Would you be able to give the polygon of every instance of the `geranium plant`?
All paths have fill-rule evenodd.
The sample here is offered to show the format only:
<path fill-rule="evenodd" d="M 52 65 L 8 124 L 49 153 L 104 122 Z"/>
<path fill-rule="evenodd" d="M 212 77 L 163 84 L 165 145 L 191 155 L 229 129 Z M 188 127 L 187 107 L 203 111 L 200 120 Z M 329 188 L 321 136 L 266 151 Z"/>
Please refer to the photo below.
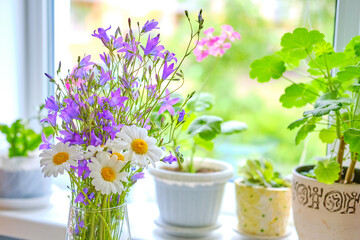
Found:
<path fill-rule="evenodd" d="M 46 99 L 45 107 L 49 112 L 45 119 L 54 129 L 55 144 L 45 140 L 47 147 L 40 155 L 43 171 L 46 177 L 55 176 L 68 172 L 71 182 L 71 204 L 80 208 L 107 208 L 124 204 L 129 191 L 136 181 L 144 177 L 143 169 L 153 165 L 163 157 L 162 147 L 172 143 L 174 132 L 182 123 L 172 116 L 176 114 L 170 106 L 174 103 L 169 99 L 172 92 L 169 88 L 170 83 L 175 82 L 179 87 L 183 84 L 184 76 L 179 67 L 194 48 L 204 21 L 200 10 L 195 31 L 186 10 L 186 15 L 191 27 L 191 35 L 182 58 L 178 60 L 176 56 L 160 44 L 160 34 L 151 34 L 158 29 L 158 24 L 155 20 L 147 21 L 141 28 L 139 23 L 134 26 L 129 18 L 129 31 L 123 34 L 118 27 L 113 35 L 110 28 L 100 28 L 91 35 L 101 40 L 105 52 L 100 54 L 101 62 L 97 63 L 91 61 L 91 55 L 79 56 L 77 65 L 67 76 L 56 79 L 46 73 L 49 79 L 55 86 L 55 95 Z M 106 216 L 99 214 L 100 227 L 95 226 L 89 216 L 80 216 L 75 225 L 75 234 L 80 239 L 92 239 L 95 231 L 100 231 L 106 239 L 112 239 L 112 227 Z M 153 109 L 160 109 L 159 113 Z M 57 74 L 60 75 L 60 67 Z"/>
<path fill-rule="evenodd" d="M 289 130 L 298 129 L 295 141 L 298 145 L 309 133 L 317 131 L 322 142 L 329 144 L 328 156 L 318 161 L 313 171 L 318 181 L 329 184 L 336 182 L 352 183 L 354 171 L 360 149 L 359 111 L 358 106 L 359 101 L 360 53 L 360 36 L 355 37 L 350 41 L 342 52 L 335 52 L 331 43 L 324 40 L 324 35 L 316 30 L 308 30 L 304 28 L 297 28 L 291 33 L 284 34 L 281 40 L 282 49 L 273 54 L 254 61 L 251 65 L 250 77 L 256 79 L 260 82 L 267 82 L 271 79 L 285 79 L 292 84 L 285 89 L 284 94 L 280 97 L 280 101 L 284 107 L 288 108 L 312 105 L 312 109 L 305 111 L 302 117 L 288 126 Z M 350 164 L 345 174 L 343 174 L 343 162 L 346 158 L 350 160 Z M 290 77 L 289 71 L 292 76 L 298 74 L 296 80 Z"/>
<path fill-rule="evenodd" d="M 211 74 L 214 70 L 217 64 L 226 51 L 231 48 L 231 43 L 241 38 L 239 33 L 233 30 L 230 25 L 223 25 L 220 35 L 214 35 L 215 28 L 211 27 L 203 31 L 205 37 L 199 40 L 197 46 L 194 50 L 194 54 L 198 63 L 210 56 L 216 57 L 215 63 L 205 78 L 197 93 L 194 92 L 190 97 L 183 101 L 179 98 L 173 98 L 168 102 L 182 109 L 178 115 L 178 122 L 184 123 L 179 131 L 175 132 L 174 144 L 170 151 L 170 155 L 163 160 L 170 163 L 178 161 L 179 171 L 194 173 L 198 170 L 194 168 L 194 157 L 199 146 L 208 151 L 213 150 L 214 146 L 213 140 L 219 135 L 228 135 L 241 132 L 247 129 L 247 125 L 245 123 L 233 120 L 231 121 L 224 121 L 220 116 L 205 114 L 212 109 L 214 102 L 214 98 L 211 94 L 202 92 L 204 87 L 208 81 Z M 188 150 L 189 160 L 185 165 L 182 152 Z M 170 113 L 174 111 L 173 109 L 168 109 Z M 179 151 L 179 144 L 181 147 Z"/>

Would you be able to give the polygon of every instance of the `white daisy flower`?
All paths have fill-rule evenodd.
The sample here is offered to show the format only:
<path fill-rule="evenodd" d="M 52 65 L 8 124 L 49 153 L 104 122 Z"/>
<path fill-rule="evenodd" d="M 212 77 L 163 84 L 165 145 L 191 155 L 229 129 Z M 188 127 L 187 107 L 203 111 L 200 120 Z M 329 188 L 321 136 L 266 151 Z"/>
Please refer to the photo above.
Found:
<path fill-rule="evenodd" d="M 41 159 L 39 164 L 43 167 L 42 171 L 46 177 L 54 176 L 56 178 L 59 173 L 63 175 L 64 170 L 69 171 L 71 166 L 77 167 L 78 165 L 77 160 L 83 159 L 83 153 L 80 146 L 69 146 L 70 144 L 69 142 L 65 143 L 59 142 L 55 145 L 50 146 L 51 149 L 45 150 L 39 155 Z"/>
<path fill-rule="evenodd" d="M 119 138 L 113 141 L 118 144 L 120 148 L 127 149 L 127 151 L 125 154 L 125 159 L 129 159 L 135 164 L 141 167 L 148 167 L 149 161 L 155 168 L 155 162 L 159 161 L 162 155 L 162 150 L 156 146 L 156 139 L 147 135 L 147 130 L 136 126 L 123 126 L 123 129 L 115 135 Z"/>
<path fill-rule="evenodd" d="M 128 182 L 127 176 L 127 172 L 119 172 L 124 167 L 126 163 L 122 161 L 118 161 L 116 155 L 111 157 L 101 154 L 91 159 L 92 162 L 87 165 L 90 170 L 90 177 L 93 178 L 92 183 L 96 190 L 101 192 L 103 194 L 108 194 L 112 193 L 116 194 L 122 192 L 124 188 L 122 182 Z"/>
<path fill-rule="evenodd" d="M 88 146 L 85 153 L 84 154 L 84 158 L 87 159 L 95 156 L 96 153 L 99 152 L 103 151 L 104 147 L 103 145 L 95 146 L 91 145 L 89 146 Z"/>

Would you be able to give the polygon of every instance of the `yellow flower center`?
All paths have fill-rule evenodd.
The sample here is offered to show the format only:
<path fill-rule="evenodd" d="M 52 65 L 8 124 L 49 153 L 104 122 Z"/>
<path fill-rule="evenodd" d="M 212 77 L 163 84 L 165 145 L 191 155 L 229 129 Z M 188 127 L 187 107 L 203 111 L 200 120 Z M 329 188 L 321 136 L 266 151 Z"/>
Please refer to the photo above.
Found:
<path fill-rule="evenodd" d="M 111 157 L 115 155 L 117 156 L 117 160 L 124 161 L 124 156 L 122 154 L 114 152 L 115 153 L 111 154 L 110 158 Z"/>
<path fill-rule="evenodd" d="M 101 174 L 103 179 L 107 181 L 112 182 L 116 179 L 116 175 L 113 169 L 109 167 L 104 167 L 103 169 L 102 167 Z"/>
<path fill-rule="evenodd" d="M 68 159 L 69 161 L 69 154 L 66 152 L 59 152 L 53 156 L 53 160 L 54 164 L 59 165 L 60 165 L 67 161 Z"/>
<path fill-rule="evenodd" d="M 131 146 L 134 152 L 138 154 L 143 154 L 147 153 L 148 147 L 147 143 L 144 140 L 140 139 L 135 139 L 131 144 Z"/>

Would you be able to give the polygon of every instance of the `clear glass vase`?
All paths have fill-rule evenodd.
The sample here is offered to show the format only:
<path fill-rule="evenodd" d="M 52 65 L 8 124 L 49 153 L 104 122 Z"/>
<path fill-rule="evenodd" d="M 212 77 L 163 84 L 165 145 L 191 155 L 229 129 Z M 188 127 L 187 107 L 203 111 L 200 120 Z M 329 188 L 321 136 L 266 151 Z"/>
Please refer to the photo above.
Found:
<path fill-rule="evenodd" d="M 81 208 L 73 206 L 70 206 L 66 237 L 67 240 L 130 240 L 131 238 L 126 204 L 110 208 L 100 208 L 96 209 L 86 208 Z"/>

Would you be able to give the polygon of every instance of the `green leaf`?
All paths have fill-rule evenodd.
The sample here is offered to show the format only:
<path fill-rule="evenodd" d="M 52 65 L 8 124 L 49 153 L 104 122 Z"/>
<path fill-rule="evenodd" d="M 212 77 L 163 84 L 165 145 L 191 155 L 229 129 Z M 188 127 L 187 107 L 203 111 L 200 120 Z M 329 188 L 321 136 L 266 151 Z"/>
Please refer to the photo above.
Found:
<path fill-rule="evenodd" d="M 331 53 L 334 52 L 332 44 L 328 42 L 324 41 L 319 41 L 321 42 L 316 43 L 314 47 L 315 56 L 319 56 L 325 54 Z"/>
<path fill-rule="evenodd" d="M 280 102 L 282 102 L 282 106 L 287 108 L 296 107 L 300 107 L 304 106 L 308 103 L 312 103 L 316 100 L 317 96 L 316 97 L 317 90 L 313 87 L 310 85 L 301 83 L 299 84 L 293 84 L 291 85 L 285 89 L 285 93 L 280 97 Z"/>
<path fill-rule="evenodd" d="M 244 131 L 248 129 L 246 123 L 238 121 L 232 120 L 233 121 L 229 121 L 221 123 L 221 133 L 224 134 L 230 134 L 239 133 Z"/>
<path fill-rule="evenodd" d="M 344 131 L 344 140 L 349 146 L 351 152 L 355 152 L 360 153 L 360 130 L 354 128 L 350 128 Z"/>
<path fill-rule="evenodd" d="M 291 55 L 291 56 L 295 57 L 299 59 L 304 59 L 312 52 L 313 48 L 314 45 L 324 40 L 325 35 L 316 30 L 309 31 L 305 28 L 298 28 L 293 31 L 293 33 L 288 33 L 284 34 L 281 40 L 281 47 L 282 45 L 284 51 L 289 51 Z"/>
<path fill-rule="evenodd" d="M 289 124 L 287 128 L 290 130 L 292 130 L 298 127 L 299 127 L 305 123 L 306 123 L 310 116 L 305 116 L 307 117 L 304 117 L 293 122 Z"/>
<path fill-rule="evenodd" d="M 318 161 L 314 169 L 314 172 L 318 181 L 327 184 L 331 184 L 335 182 L 339 177 L 340 169 L 340 164 L 335 160 L 334 160 L 324 159 L 326 160 Z"/>
<path fill-rule="evenodd" d="M 350 81 L 357 77 L 360 77 L 360 67 L 356 66 L 347 66 L 349 67 L 345 67 L 344 70 L 337 73 L 338 79 L 338 80 L 342 82 L 345 81 Z"/>
<path fill-rule="evenodd" d="M 346 54 L 345 54 L 341 52 L 337 53 L 333 52 L 325 55 L 321 55 L 310 61 L 309 64 L 310 69 L 307 71 L 313 75 L 323 75 L 323 74 L 319 69 L 319 68 L 324 71 L 323 72 L 327 73 L 327 68 L 330 70 L 336 67 L 340 67 L 345 65 L 348 63 Z"/>
<path fill-rule="evenodd" d="M 294 69 L 298 67 L 299 67 L 300 63 L 300 59 L 291 55 L 289 51 L 286 51 L 282 50 L 275 53 L 278 54 L 285 63 L 286 65 L 286 69 L 289 70 Z"/>
<path fill-rule="evenodd" d="M 212 151 L 214 147 L 214 143 L 211 141 L 204 140 L 204 139 L 196 135 L 195 137 L 194 135 L 194 140 L 196 144 L 205 149 L 209 151 Z"/>
<path fill-rule="evenodd" d="M 306 125 L 302 125 L 302 126 L 297 133 L 296 137 L 295 138 L 295 144 L 298 145 L 301 141 L 305 139 L 310 132 L 314 131 L 314 130 L 316 126 L 315 124 L 304 124 Z"/>
<path fill-rule="evenodd" d="M 213 139 L 220 133 L 221 129 L 221 123 L 223 119 L 219 117 L 211 115 L 206 115 L 197 118 L 191 123 L 188 129 L 188 133 L 194 136 L 198 134 L 199 134 L 199 136 L 205 140 L 211 140 Z"/>
<path fill-rule="evenodd" d="M 324 143 L 329 143 L 327 144 L 333 143 L 336 138 L 337 138 L 336 131 L 335 127 L 333 126 L 327 129 L 322 129 L 319 134 L 319 136 L 320 140 Z"/>
<path fill-rule="evenodd" d="M 359 57 L 360 55 L 360 36 L 354 36 L 350 42 L 349 42 L 345 48 L 344 52 L 351 57 Z"/>
<path fill-rule="evenodd" d="M 189 100 L 187 104 L 187 108 L 188 107 L 190 111 L 201 112 L 211 109 L 215 101 L 213 95 L 212 95 L 208 93 L 198 93 L 200 94 L 196 95 Z"/>
<path fill-rule="evenodd" d="M 266 56 L 260 59 L 258 59 L 252 62 L 250 66 L 251 70 L 250 71 L 250 77 L 253 79 L 257 78 L 258 83 L 259 82 L 268 82 L 271 78 L 274 79 L 279 79 L 286 70 L 284 62 L 282 61 L 280 57 L 274 54 L 275 55 Z"/>
<path fill-rule="evenodd" d="M 302 114 L 305 116 L 311 115 L 316 117 L 320 117 L 328 114 L 332 111 L 336 111 L 340 110 L 343 106 L 348 105 L 353 103 L 352 99 L 351 98 L 343 97 L 335 99 L 331 99 L 330 95 L 331 94 L 327 93 L 322 96 L 318 98 L 314 106 L 313 110 L 306 111 Z"/>
<path fill-rule="evenodd" d="M 358 92 L 360 88 L 360 84 L 354 84 L 350 86 L 349 86 L 348 90 L 352 91 L 353 92 Z"/>

